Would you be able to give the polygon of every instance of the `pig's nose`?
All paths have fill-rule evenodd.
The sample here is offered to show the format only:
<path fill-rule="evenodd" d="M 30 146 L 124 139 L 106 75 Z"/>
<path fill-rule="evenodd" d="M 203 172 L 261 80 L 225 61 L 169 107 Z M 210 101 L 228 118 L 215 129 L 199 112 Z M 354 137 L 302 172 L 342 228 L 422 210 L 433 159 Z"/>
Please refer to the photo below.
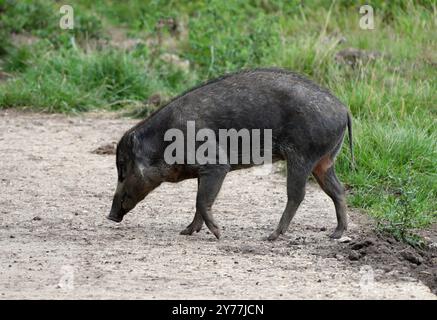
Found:
<path fill-rule="evenodd" d="M 124 216 L 115 215 L 111 213 L 106 217 L 106 218 L 112 221 L 117 222 L 117 223 L 122 221 L 123 217 Z"/>

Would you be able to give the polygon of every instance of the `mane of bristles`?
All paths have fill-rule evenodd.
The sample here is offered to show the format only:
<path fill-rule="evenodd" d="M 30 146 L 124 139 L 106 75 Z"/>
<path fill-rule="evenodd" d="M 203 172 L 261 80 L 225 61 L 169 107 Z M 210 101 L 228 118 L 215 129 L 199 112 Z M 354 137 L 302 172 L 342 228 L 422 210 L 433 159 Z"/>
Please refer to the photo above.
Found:
<path fill-rule="evenodd" d="M 199 84 L 193 87 L 174 97 L 169 101 L 165 104 L 156 110 L 151 113 L 148 117 L 142 120 L 124 134 L 127 135 L 139 128 L 143 124 L 160 112 L 166 108 L 178 99 L 183 97 L 186 95 L 199 89 L 218 82 L 240 74 L 245 74 L 263 72 L 267 72 L 271 73 L 291 75 L 300 81 L 308 85 L 315 86 L 320 90 L 325 90 L 319 87 L 314 83 L 305 77 L 294 72 L 289 70 L 271 67 L 271 68 L 244 69 L 236 72 L 230 73 L 225 74 L 221 76 L 207 81 Z"/>

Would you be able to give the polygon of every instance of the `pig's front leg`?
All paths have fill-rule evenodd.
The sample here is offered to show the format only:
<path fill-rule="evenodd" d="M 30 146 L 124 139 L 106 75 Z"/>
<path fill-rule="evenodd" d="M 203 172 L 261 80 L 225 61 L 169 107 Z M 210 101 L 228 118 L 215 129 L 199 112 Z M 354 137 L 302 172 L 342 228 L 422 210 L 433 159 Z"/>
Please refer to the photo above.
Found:
<path fill-rule="evenodd" d="M 191 235 L 195 232 L 199 232 L 201 229 L 203 225 L 204 220 L 201 214 L 197 209 L 196 211 L 193 220 L 185 229 L 180 232 L 181 235 Z M 198 187 L 199 189 L 199 185 L 200 179 L 198 179 Z"/>
<path fill-rule="evenodd" d="M 211 208 L 219 192 L 226 175 L 229 170 L 229 166 L 223 165 L 212 165 L 210 166 L 205 166 L 200 169 L 198 180 L 198 191 L 196 201 L 196 211 L 194 219 L 192 223 L 194 226 L 199 227 L 199 221 L 202 217 L 208 227 L 218 240 L 220 237 L 220 231 L 218 225 L 212 215 Z M 201 227 L 203 222 L 200 222 L 200 227 Z M 190 228 L 191 225 L 187 227 Z"/>
<path fill-rule="evenodd" d="M 191 235 L 195 232 L 199 232 L 201 230 L 204 221 L 202 216 L 200 212 L 196 210 L 196 212 L 193 220 L 185 229 L 180 232 L 181 235 Z"/>

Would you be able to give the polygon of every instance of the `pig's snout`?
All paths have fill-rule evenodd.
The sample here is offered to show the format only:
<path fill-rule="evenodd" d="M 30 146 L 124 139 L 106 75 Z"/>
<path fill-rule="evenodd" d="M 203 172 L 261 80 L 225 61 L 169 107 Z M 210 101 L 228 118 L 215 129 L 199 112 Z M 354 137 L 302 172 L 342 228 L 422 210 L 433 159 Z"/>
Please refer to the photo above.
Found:
<path fill-rule="evenodd" d="M 121 222 L 123 219 L 123 215 L 121 215 L 113 214 L 112 212 L 107 216 L 107 220 L 108 219 L 115 222 Z"/>
<path fill-rule="evenodd" d="M 122 221 L 125 214 L 126 214 L 126 210 L 123 209 L 121 205 L 120 201 L 116 201 L 119 199 L 114 199 L 111 209 L 111 210 L 107 218 L 108 219 L 115 222 L 120 222 Z"/>

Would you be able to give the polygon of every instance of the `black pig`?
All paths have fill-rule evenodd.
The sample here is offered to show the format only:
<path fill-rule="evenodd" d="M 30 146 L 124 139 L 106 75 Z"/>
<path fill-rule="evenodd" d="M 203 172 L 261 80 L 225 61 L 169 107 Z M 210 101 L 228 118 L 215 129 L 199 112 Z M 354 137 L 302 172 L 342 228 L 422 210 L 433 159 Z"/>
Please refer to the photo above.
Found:
<path fill-rule="evenodd" d="M 124 134 L 117 146 L 116 159 L 118 174 L 118 184 L 108 218 L 119 223 L 125 214 L 131 210 L 150 192 L 163 182 L 178 182 L 185 179 L 198 178 L 198 189 L 194 219 L 180 234 L 190 235 L 200 230 L 204 221 L 213 234 L 219 239 L 220 235 L 219 228 L 211 213 L 212 206 L 228 171 L 249 167 L 255 164 L 209 163 L 181 163 L 170 164 L 164 160 L 164 152 L 171 142 L 163 139 L 167 130 L 173 128 L 187 132 L 187 121 L 195 121 L 197 128 L 208 128 L 218 133 L 219 129 L 272 129 L 272 161 L 287 160 L 287 192 L 288 200 L 278 226 L 268 239 L 273 241 L 286 231 L 305 194 L 305 186 L 308 176 L 312 173 L 321 187 L 334 202 L 338 224 L 331 237 L 340 238 L 347 227 L 345 192 L 334 171 L 334 160 L 341 148 L 346 129 L 349 133 L 349 145 L 352 153 L 352 143 L 351 118 L 347 108 L 329 92 L 303 77 L 289 71 L 278 69 L 257 69 L 230 74 L 208 82 L 192 89 L 177 97 L 129 130 Z"/>

